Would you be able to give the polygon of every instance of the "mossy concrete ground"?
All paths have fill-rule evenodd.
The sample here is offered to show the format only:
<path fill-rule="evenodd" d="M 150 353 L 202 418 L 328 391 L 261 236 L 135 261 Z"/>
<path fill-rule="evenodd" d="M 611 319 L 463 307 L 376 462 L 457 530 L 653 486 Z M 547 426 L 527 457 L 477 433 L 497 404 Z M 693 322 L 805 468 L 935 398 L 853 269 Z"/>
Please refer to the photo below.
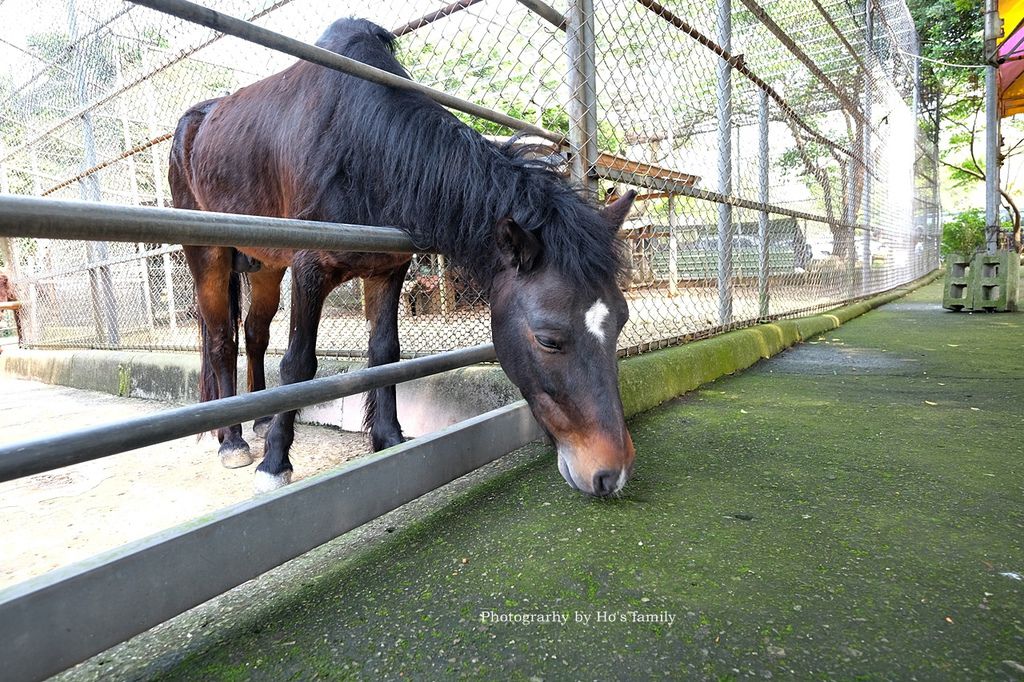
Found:
<path fill-rule="evenodd" d="M 1024 583 L 1013 576 L 1024 572 L 1024 448 L 1020 445 L 1024 314 L 958 314 L 941 310 L 942 285 L 935 283 L 741 373 L 715 382 L 631 420 L 638 456 L 636 475 L 617 500 L 592 500 L 570 491 L 557 472 L 552 451 L 538 445 L 519 455 L 519 465 L 481 486 L 465 489 L 435 512 L 310 577 L 293 576 L 293 586 L 258 607 L 241 608 L 216 633 L 189 629 L 186 653 L 148 661 L 136 673 L 161 679 L 264 679 L 268 680 L 417 678 L 548 679 L 744 678 L 853 679 L 1020 679 L 1024 670 Z M 564 613 L 569 622 L 491 622 L 486 611 L 518 619 Z M 80 672 L 103 670 L 95 660 Z"/>

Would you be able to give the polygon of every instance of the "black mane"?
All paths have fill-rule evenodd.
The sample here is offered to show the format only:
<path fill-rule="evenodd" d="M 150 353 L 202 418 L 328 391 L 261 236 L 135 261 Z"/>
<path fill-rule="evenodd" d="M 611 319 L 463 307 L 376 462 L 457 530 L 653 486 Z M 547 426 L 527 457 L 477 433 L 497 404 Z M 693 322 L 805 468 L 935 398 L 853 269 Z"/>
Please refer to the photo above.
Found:
<path fill-rule="evenodd" d="M 319 86 L 342 95 L 326 99 L 333 103 L 326 135 L 333 145 L 319 144 L 317 167 L 338 169 L 322 177 L 300 217 L 397 226 L 409 233 L 419 247 L 444 253 L 487 289 L 500 263 L 494 229 L 506 217 L 540 237 L 544 261 L 580 287 L 615 278 L 621 268 L 620 247 L 611 224 L 584 197 L 543 162 L 524 158 L 522 148 L 491 143 L 426 96 L 379 85 L 332 70 L 318 68 Z M 318 41 L 317 45 L 406 78 L 410 77 L 394 56 L 395 36 L 367 20 L 343 19 L 336 21 Z"/>

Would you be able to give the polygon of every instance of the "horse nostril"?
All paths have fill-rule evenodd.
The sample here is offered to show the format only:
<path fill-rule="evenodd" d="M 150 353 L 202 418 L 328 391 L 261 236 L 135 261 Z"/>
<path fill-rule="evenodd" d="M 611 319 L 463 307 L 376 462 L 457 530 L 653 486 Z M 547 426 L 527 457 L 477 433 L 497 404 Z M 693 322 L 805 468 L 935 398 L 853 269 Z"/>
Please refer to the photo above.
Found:
<path fill-rule="evenodd" d="M 593 494 L 599 496 L 607 496 L 612 494 L 618 490 L 620 477 L 622 473 L 621 470 L 606 470 L 599 471 L 594 475 L 593 482 Z"/>

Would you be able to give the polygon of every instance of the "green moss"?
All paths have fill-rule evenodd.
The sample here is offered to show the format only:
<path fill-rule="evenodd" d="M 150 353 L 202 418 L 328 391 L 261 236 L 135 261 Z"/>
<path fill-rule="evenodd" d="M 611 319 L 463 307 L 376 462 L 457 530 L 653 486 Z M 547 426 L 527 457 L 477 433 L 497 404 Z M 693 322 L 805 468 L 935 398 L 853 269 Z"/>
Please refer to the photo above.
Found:
<path fill-rule="evenodd" d="M 631 417 L 721 377 L 746 369 L 762 359 L 770 357 L 804 340 L 833 329 L 852 319 L 934 281 L 940 275 L 936 272 L 899 289 L 817 315 L 790 320 L 782 320 L 735 331 L 711 338 L 626 359 L 620 365 L 620 388 L 625 414 Z"/>
<path fill-rule="evenodd" d="M 118 366 L 118 385 L 117 396 L 126 397 L 129 395 L 131 388 L 131 367 L 120 364 Z"/>
<path fill-rule="evenodd" d="M 219 679 L 244 671 L 250 679 L 379 678 L 563 679 L 612 677 L 726 679 L 771 676 L 802 679 L 1003 678 L 1024 647 L 1023 585 L 998 574 L 1024 567 L 1024 520 L 1018 512 L 1024 472 L 1015 437 L 1024 390 L 1016 367 L 1005 361 L 1024 350 L 1024 315 L 947 315 L 937 309 L 938 286 L 931 287 L 816 339 L 802 349 L 799 363 L 785 357 L 716 382 L 631 420 L 638 456 L 637 473 L 620 498 L 600 502 L 571 492 L 558 475 L 550 449 L 531 445 L 522 465 L 452 499 L 445 508 L 302 585 L 265 608 L 244 613 L 225 637 L 163 672 L 166 679 Z M 744 336 L 741 344 L 694 344 L 689 359 L 718 367 L 759 356 L 816 327 L 785 320 Z M 484 613 L 566 613 L 567 624 L 481 622 Z M 630 611 L 673 614 L 675 622 L 631 622 Z M 688 366 L 676 386 L 699 380 L 705 370 Z"/>

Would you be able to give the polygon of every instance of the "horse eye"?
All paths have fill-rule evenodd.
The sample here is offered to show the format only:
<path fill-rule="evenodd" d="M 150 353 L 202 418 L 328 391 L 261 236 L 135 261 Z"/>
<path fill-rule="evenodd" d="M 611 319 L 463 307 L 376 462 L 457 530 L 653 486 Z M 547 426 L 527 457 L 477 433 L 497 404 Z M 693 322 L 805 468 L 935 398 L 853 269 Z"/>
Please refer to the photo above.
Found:
<path fill-rule="evenodd" d="M 555 351 L 561 350 L 562 346 L 560 342 L 550 337 L 538 335 L 535 336 L 537 342 L 544 348 Z"/>

